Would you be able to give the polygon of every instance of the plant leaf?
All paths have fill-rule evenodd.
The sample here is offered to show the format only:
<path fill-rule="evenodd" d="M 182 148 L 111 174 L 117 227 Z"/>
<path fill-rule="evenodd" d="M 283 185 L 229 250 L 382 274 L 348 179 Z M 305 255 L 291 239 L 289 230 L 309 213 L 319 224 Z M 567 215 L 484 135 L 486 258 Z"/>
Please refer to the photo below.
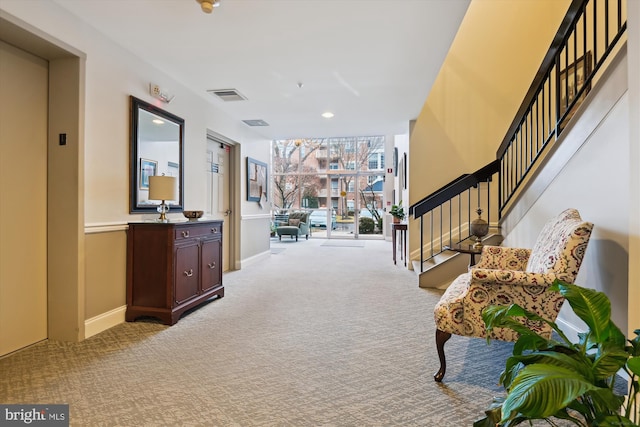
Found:
<path fill-rule="evenodd" d="M 585 377 L 588 381 L 593 381 L 592 368 L 592 364 L 589 358 L 580 353 L 573 352 L 568 354 L 560 352 L 556 350 L 543 351 L 517 356 L 513 356 L 511 357 L 524 365 L 540 364 L 544 364 L 562 367 L 575 372 Z"/>
<path fill-rule="evenodd" d="M 616 395 L 610 388 L 599 388 L 588 391 L 585 395 L 589 397 L 594 408 L 594 416 L 600 416 L 608 414 L 617 414 L 624 401 L 624 397 Z"/>
<path fill-rule="evenodd" d="M 560 292 L 569 303 L 577 316 L 586 323 L 590 330 L 590 333 L 596 342 L 602 342 L 607 338 L 607 334 L 610 322 L 611 308 L 610 302 L 606 294 L 590 289 L 571 284 L 561 282 L 557 280 Z"/>
<path fill-rule="evenodd" d="M 550 347 L 550 341 L 536 334 L 527 334 L 523 335 L 521 334 L 519 338 L 514 345 L 513 352 L 514 355 L 523 353 L 527 350 L 539 350 L 546 349 Z"/>
<path fill-rule="evenodd" d="M 522 348 L 526 342 L 528 348 L 541 348 L 547 346 L 548 340 L 542 337 L 527 327 L 517 320 L 518 317 L 524 317 L 531 320 L 544 322 L 551 325 L 552 323 L 534 313 L 529 312 L 516 304 L 506 306 L 493 305 L 485 308 L 482 313 L 482 317 L 488 332 L 497 327 L 512 329 L 520 335 L 520 339 L 526 337 L 517 348 Z M 489 342 L 490 337 L 486 338 Z"/>
<path fill-rule="evenodd" d="M 640 357 L 636 356 L 631 358 L 627 360 L 627 367 L 636 375 L 640 376 Z"/>
<path fill-rule="evenodd" d="M 515 417 L 520 413 L 528 417 L 537 419 L 550 417 L 573 402 L 576 398 L 584 394 L 588 391 L 598 389 L 573 370 L 562 367 L 545 364 L 533 364 L 522 369 L 513 382 L 502 408 L 502 423 Z"/>
<path fill-rule="evenodd" d="M 637 427 L 639 426 L 627 418 L 620 415 L 608 415 L 604 417 L 597 420 L 597 427 Z"/>
<path fill-rule="evenodd" d="M 606 379 L 616 374 L 627 362 L 629 355 L 624 349 L 614 348 L 609 348 L 605 345 L 600 353 L 594 361 L 593 372 L 596 379 Z"/>

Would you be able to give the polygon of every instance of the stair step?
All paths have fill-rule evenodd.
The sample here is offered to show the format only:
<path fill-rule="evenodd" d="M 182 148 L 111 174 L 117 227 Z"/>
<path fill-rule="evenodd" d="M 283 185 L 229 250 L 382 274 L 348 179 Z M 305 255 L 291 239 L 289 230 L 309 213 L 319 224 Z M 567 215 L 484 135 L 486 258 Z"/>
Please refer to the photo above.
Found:
<path fill-rule="evenodd" d="M 423 288 L 429 288 L 446 289 L 453 280 L 459 275 L 468 270 L 470 260 L 469 255 L 450 251 L 445 251 L 422 263 L 422 273 L 421 268 L 420 261 L 412 261 L 413 270 L 418 274 L 419 286 Z M 504 238 L 499 234 L 492 234 L 483 238 L 483 244 L 488 245 L 497 246 L 501 244 Z M 480 259 L 476 254 L 476 262 Z"/>

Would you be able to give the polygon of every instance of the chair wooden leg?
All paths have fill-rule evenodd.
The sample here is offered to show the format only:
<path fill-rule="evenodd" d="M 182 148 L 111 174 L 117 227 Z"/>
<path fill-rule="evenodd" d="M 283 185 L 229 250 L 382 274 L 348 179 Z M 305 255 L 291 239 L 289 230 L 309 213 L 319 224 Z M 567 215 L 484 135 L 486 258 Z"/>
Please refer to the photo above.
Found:
<path fill-rule="evenodd" d="M 440 363 L 440 367 L 438 371 L 434 375 L 434 380 L 437 382 L 441 382 L 446 372 L 446 363 L 444 351 L 444 345 L 451 337 L 451 333 L 446 332 L 436 329 L 436 346 L 439 359 Z"/>

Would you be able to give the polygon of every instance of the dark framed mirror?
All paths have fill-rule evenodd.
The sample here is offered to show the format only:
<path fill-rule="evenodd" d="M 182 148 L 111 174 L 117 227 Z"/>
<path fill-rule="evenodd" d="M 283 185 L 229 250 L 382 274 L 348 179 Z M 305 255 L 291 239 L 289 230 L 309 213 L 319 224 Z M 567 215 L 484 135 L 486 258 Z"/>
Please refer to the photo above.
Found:
<path fill-rule="evenodd" d="M 131 96 L 130 101 L 131 112 L 130 150 L 130 213 L 149 213 L 156 212 L 161 200 L 149 200 L 149 177 L 156 175 L 173 176 L 177 178 L 178 188 L 178 196 L 176 200 L 166 202 L 171 211 L 183 211 L 183 160 L 184 120 L 156 106 Z"/>

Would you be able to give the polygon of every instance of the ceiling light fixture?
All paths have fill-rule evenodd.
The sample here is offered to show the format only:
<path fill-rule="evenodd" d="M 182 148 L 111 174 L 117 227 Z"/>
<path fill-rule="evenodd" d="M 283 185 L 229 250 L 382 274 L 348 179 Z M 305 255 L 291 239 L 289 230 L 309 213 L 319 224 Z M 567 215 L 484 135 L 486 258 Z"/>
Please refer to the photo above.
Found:
<path fill-rule="evenodd" d="M 219 6 L 220 4 L 220 0 L 196 0 L 201 6 L 202 11 L 209 14 L 212 13 L 213 9 L 214 8 Z"/>
<path fill-rule="evenodd" d="M 330 118 L 334 117 L 334 114 L 331 112 L 327 111 L 327 112 L 322 113 L 322 117 L 327 118 L 327 119 Z"/>

